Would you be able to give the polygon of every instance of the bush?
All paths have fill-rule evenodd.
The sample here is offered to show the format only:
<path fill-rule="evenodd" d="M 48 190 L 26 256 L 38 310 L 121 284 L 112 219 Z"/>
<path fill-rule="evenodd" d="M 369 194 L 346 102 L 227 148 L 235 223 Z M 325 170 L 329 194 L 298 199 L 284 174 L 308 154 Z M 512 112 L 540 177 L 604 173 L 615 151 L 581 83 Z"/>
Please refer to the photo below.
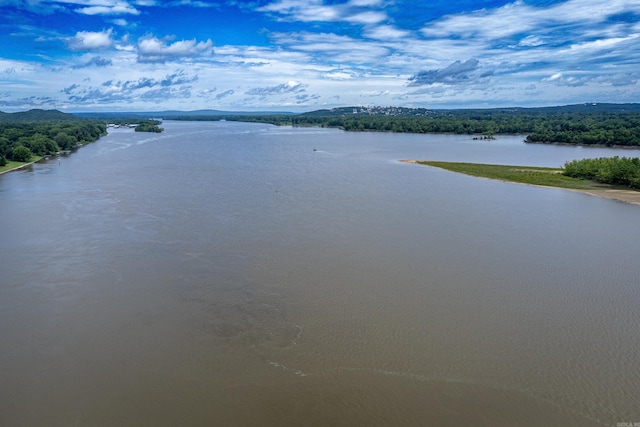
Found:
<path fill-rule="evenodd" d="M 565 163 L 563 174 L 570 177 L 590 179 L 601 183 L 619 185 L 640 189 L 640 158 L 615 157 L 609 158 L 601 158 L 577 160 Z"/>
<path fill-rule="evenodd" d="M 31 150 L 29 148 L 22 146 L 17 146 L 12 149 L 12 160 L 20 162 L 28 162 L 31 160 L 32 154 Z"/>

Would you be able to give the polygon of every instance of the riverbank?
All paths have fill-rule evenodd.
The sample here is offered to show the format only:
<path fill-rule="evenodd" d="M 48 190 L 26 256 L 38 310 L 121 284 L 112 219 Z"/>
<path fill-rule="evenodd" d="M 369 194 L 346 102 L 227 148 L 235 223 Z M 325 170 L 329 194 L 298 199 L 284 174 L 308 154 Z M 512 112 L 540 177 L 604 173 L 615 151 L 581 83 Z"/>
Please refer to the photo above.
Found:
<path fill-rule="evenodd" d="M 43 159 L 39 156 L 34 158 L 36 159 L 26 163 L 20 162 L 11 161 L 7 161 L 7 165 L 0 167 L 0 175 L 13 171 L 22 169 L 34 164 Z"/>
<path fill-rule="evenodd" d="M 427 161 L 415 160 L 399 160 L 404 163 L 425 165 L 477 177 L 527 185 L 551 188 L 559 188 L 632 204 L 640 205 L 640 192 L 623 188 L 618 188 L 588 180 L 573 178 L 562 175 L 562 169 L 556 168 L 546 168 L 522 166 L 476 164 L 468 163 Z"/>

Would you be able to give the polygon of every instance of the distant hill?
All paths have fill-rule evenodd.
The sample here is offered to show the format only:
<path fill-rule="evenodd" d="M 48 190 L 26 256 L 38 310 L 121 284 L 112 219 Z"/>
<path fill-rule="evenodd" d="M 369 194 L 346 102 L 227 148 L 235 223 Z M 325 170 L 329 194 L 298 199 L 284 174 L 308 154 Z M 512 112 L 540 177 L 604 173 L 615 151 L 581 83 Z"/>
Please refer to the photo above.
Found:
<path fill-rule="evenodd" d="M 353 106 L 349 107 L 341 107 L 330 109 L 325 109 L 308 112 L 300 114 L 301 116 L 314 117 L 336 116 L 355 115 L 375 115 L 398 116 L 427 116 L 435 114 L 435 110 L 420 108 L 392 107 L 383 107 L 379 106 L 361 107 L 363 106 L 356 107 Z"/>
<path fill-rule="evenodd" d="M 184 111 L 176 110 L 170 110 L 150 112 L 97 112 L 75 113 L 76 116 L 93 119 L 107 120 L 111 118 L 139 118 L 158 119 L 176 117 L 190 117 L 213 116 L 252 116 L 275 115 L 290 115 L 295 114 L 290 112 L 249 112 L 213 110 L 207 109 L 205 110 Z"/>
<path fill-rule="evenodd" d="M 0 112 L 0 121 L 26 122 L 35 121 L 70 121 L 82 119 L 90 119 L 107 121 L 111 119 L 136 118 L 145 119 L 202 119 L 208 117 L 261 116 L 290 116 L 313 117 L 360 116 L 438 116 L 452 114 L 479 113 L 483 114 L 500 113 L 633 113 L 640 113 L 640 103 L 615 104 L 611 103 L 585 103 L 561 106 L 526 108 L 522 107 L 479 109 L 437 109 L 371 106 L 367 107 L 359 106 L 352 106 L 324 109 L 301 113 L 264 111 L 260 112 L 236 111 L 227 111 L 208 109 L 189 111 L 171 110 L 139 112 L 104 112 L 64 113 L 58 110 L 50 110 L 34 109 L 24 112 L 8 113 Z"/>
<path fill-rule="evenodd" d="M 0 112 L 0 122 L 32 122 L 55 121 L 77 121 L 82 119 L 72 114 L 64 113 L 58 110 L 50 110 L 34 109 L 22 112 L 8 113 Z"/>
<path fill-rule="evenodd" d="M 527 108 L 519 107 L 480 109 L 434 109 L 416 108 L 371 106 L 367 107 L 359 106 L 341 107 L 330 109 L 325 109 L 312 111 L 300 114 L 300 116 L 313 117 L 358 116 L 435 116 L 444 114 L 459 113 L 552 113 L 556 112 L 569 113 L 636 113 L 640 112 L 640 103 L 619 104 L 605 103 L 585 103 L 563 106 L 541 107 Z"/>

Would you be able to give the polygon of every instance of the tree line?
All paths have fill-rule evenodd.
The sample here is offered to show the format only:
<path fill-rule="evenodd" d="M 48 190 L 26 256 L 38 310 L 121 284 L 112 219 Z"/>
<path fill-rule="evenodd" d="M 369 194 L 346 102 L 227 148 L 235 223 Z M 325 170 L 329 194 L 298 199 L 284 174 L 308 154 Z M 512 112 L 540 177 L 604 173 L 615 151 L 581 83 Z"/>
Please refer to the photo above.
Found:
<path fill-rule="evenodd" d="M 351 131 L 401 132 L 412 133 L 446 133 L 491 136 L 497 134 L 527 134 L 526 143 L 559 143 L 589 145 L 622 146 L 640 146 L 640 112 L 608 111 L 557 111 L 517 109 L 505 110 L 446 110 L 422 112 L 421 115 L 377 115 L 353 114 L 331 115 L 331 111 L 327 110 L 326 115 L 318 115 L 317 112 L 297 115 L 225 116 L 183 116 L 171 117 L 176 120 L 221 120 L 267 123 L 278 125 L 331 127 Z"/>
<path fill-rule="evenodd" d="M 605 158 L 605 157 L 589 159 L 577 160 L 565 163 L 563 174 L 571 177 L 588 179 L 602 183 L 607 184 L 629 187 L 635 189 L 640 189 L 640 158 L 615 157 Z"/>
<path fill-rule="evenodd" d="M 90 120 L 31 121 L 0 121 L 0 166 L 5 165 L 7 160 L 26 162 L 30 161 L 33 155 L 42 156 L 53 154 L 95 141 L 106 134 L 106 123 Z"/>

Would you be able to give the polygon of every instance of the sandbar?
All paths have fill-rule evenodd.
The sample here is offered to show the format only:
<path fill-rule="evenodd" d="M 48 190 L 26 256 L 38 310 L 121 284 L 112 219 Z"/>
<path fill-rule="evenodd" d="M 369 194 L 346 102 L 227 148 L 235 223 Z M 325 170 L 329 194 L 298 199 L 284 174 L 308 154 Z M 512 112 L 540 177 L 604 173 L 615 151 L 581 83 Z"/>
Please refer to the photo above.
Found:
<path fill-rule="evenodd" d="M 510 181 L 499 180 L 497 181 L 510 182 L 515 184 L 528 185 L 539 187 L 554 188 L 572 191 L 594 196 L 601 197 L 622 202 L 636 205 L 640 205 L 640 191 L 617 189 L 608 189 L 588 190 L 574 189 L 561 187 L 547 186 L 531 184 L 526 184 Z M 418 160 L 400 160 L 401 163 L 418 164 Z M 437 167 L 438 166 L 426 165 L 425 166 Z M 488 179 L 497 180 L 490 178 L 484 178 Z"/>

